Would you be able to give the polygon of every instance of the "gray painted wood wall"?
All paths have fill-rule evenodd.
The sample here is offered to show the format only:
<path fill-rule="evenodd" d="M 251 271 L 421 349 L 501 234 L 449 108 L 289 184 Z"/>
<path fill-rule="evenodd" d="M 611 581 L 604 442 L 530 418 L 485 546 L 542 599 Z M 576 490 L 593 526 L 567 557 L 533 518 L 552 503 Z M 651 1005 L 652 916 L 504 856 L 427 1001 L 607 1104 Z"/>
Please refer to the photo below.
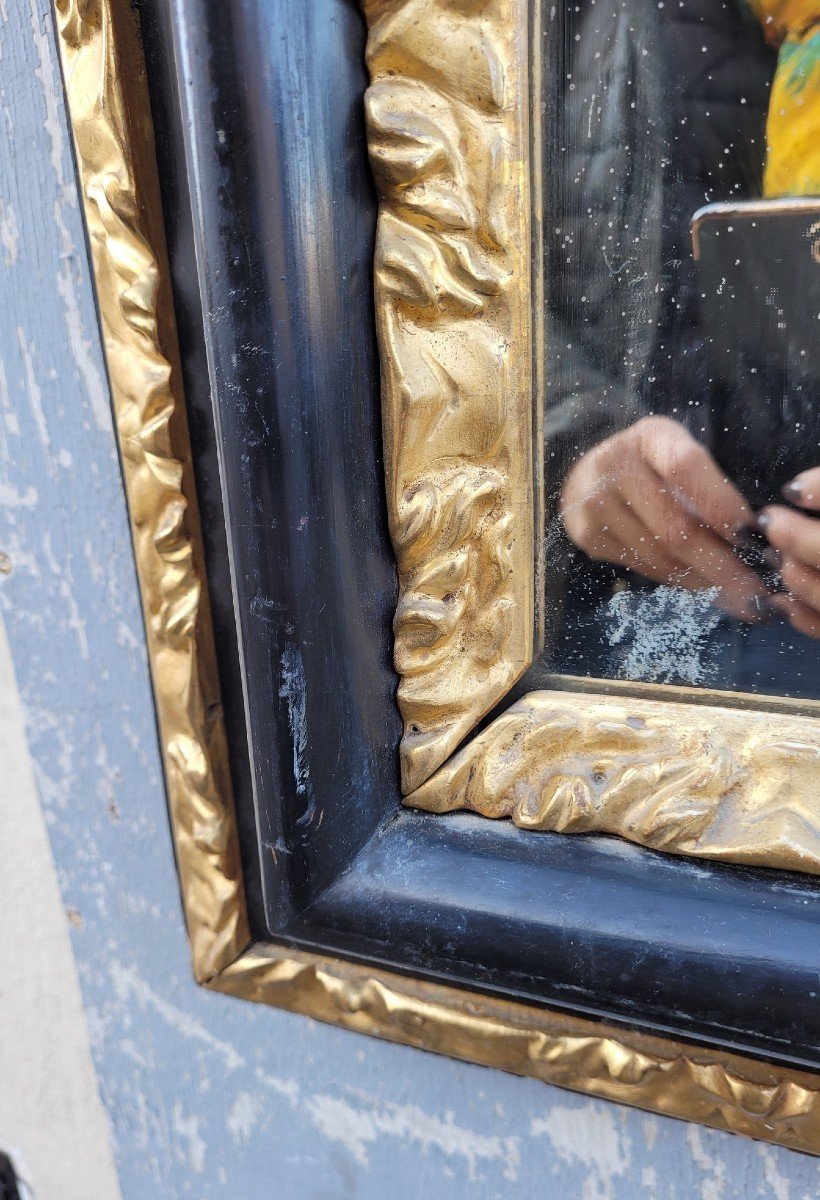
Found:
<path fill-rule="evenodd" d="M 799 1155 L 371 1040 L 198 990 L 190 975 L 166 815 L 137 593 L 48 0 L 0 0 L 0 553 L 0 613 L 8 631 L 32 759 L 72 939 L 99 1086 L 109 1122 L 124 1200 L 169 1200 L 177 1197 L 290 1200 L 532 1197 L 577 1200 L 814 1200 L 819 1191 L 817 1161 Z M 5 895 L 0 880 L 0 907 L 26 899 Z M 0 1024 L 0 1039 L 15 1038 L 14 1029 Z"/>

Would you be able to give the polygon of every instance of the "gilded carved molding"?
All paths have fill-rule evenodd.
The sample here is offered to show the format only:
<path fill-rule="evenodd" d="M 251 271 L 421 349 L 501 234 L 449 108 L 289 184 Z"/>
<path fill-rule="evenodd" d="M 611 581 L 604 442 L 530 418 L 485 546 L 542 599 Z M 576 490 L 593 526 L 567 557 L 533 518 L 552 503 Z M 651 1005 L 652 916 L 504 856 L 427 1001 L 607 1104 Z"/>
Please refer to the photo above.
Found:
<path fill-rule="evenodd" d="M 382 363 L 383 420 L 389 524 L 398 564 L 400 592 L 394 625 L 399 705 L 404 722 L 401 756 L 403 792 L 410 793 L 428 778 L 483 715 L 506 693 L 532 658 L 534 549 L 530 300 L 529 135 L 527 113 L 527 0 L 364 0 L 369 29 L 367 60 L 372 80 L 366 100 L 370 157 L 380 198 L 375 267 L 377 327 Z"/>
<path fill-rule="evenodd" d="M 122 460 L 160 728 L 169 799 L 195 972 L 205 980 L 237 957 L 249 940 L 207 593 L 204 586 L 197 512 L 159 198 L 150 112 L 142 62 L 129 5 L 125 0 L 55 0 L 58 39 L 91 255 L 116 426 Z"/>
<path fill-rule="evenodd" d="M 177 355 L 148 102 L 129 0 L 55 0 L 60 48 L 129 507 L 181 887 L 196 977 L 213 989 L 387 1039 L 815 1153 L 820 1153 L 820 1081 L 810 1074 L 615 1028 L 335 959 L 268 945 L 248 947 L 249 933 L 200 546 L 200 537 Z M 371 4 L 371 19 L 397 7 L 391 0 Z M 450 10 L 468 14 L 487 6 L 463 0 Z"/>
<path fill-rule="evenodd" d="M 466 808 L 488 817 L 509 817 L 522 828 L 570 833 L 610 832 L 656 850 L 820 874 L 820 823 L 816 795 L 820 764 L 820 725 L 816 718 L 657 701 L 544 691 L 531 693 L 514 704 L 406 801 L 437 813 Z"/>
<path fill-rule="evenodd" d="M 529 266 L 530 229 L 525 215 L 538 200 L 528 165 L 527 3 L 507 0 L 363 0 L 369 26 L 368 147 L 381 201 L 375 267 L 388 507 L 401 587 L 395 622 L 395 663 L 401 679 L 397 696 L 405 727 L 400 753 L 406 804 L 439 813 L 465 808 L 490 817 L 506 816 L 525 829 L 613 833 L 670 852 L 814 872 L 820 871 L 820 815 L 814 798 L 820 769 L 820 726 L 813 718 L 669 704 L 666 699 L 623 701 L 580 695 L 529 695 L 451 758 L 476 721 L 503 698 L 532 656 L 534 603 L 532 411 L 539 404 L 531 366 L 538 279 Z"/>
<path fill-rule="evenodd" d="M 702 1049 L 537 1008 L 378 971 L 363 974 L 359 966 L 310 954 L 259 945 L 212 982 L 218 990 L 313 1016 L 348 1029 L 497 1068 L 589 1094 L 778 1143 L 806 1152 L 820 1153 L 820 1081 L 810 1073 L 782 1069 L 736 1055 Z"/>

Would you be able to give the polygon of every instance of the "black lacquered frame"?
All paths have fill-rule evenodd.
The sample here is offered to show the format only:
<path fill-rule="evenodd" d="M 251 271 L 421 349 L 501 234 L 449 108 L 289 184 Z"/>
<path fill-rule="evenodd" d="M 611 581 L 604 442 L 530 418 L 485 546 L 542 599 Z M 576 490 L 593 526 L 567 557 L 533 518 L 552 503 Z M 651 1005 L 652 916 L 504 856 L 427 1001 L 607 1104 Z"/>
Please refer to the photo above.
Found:
<path fill-rule="evenodd" d="M 437 817 L 401 809 L 396 748 L 400 733 L 391 660 L 395 575 L 386 522 L 380 442 L 379 383 L 371 293 L 376 204 L 367 162 L 363 113 L 365 29 L 353 0 L 139 0 L 195 464 L 252 934 L 256 940 L 313 949 L 431 979 L 813 1069 L 820 1068 L 818 881 L 798 874 L 687 862 L 604 838 L 538 834 L 468 816 Z"/>

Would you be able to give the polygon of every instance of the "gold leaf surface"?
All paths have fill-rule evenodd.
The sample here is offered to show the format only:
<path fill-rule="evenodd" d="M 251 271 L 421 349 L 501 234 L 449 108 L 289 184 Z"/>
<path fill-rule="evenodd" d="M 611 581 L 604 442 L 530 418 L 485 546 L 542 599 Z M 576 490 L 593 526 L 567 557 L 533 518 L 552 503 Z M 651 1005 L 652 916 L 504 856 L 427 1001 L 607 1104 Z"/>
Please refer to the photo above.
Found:
<path fill-rule="evenodd" d="M 117 433 L 121 450 L 179 869 L 196 977 L 207 980 L 237 957 L 249 940 L 210 616 L 204 574 L 160 204 L 143 63 L 129 5 L 123 0 L 55 0 L 58 38 L 91 255 Z"/>
<path fill-rule="evenodd" d="M 545 691 L 530 693 L 511 707 L 406 800 L 409 804 L 439 813 L 465 808 L 491 818 L 510 818 L 522 828 L 570 833 L 611 833 L 656 850 L 820 874 L 820 807 L 816 798 L 820 763 L 820 724 L 814 717 L 648 700 Z"/>
<path fill-rule="evenodd" d="M 524 0 L 374 0 L 364 5 L 370 29 L 367 56 L 372 81 L 367 96 L 368 144 L 380 201 L 375 262 L 375 292 L 381 367 L 388 512 L 401 590 L 394 625 L 399 707 L 405 724 L 400 754 L 403 792 L 410 793 L 429 778 L 475 724 L 503 696 L 531 659 L 533 642 L 534 530 L 532 463 L 529 160 L 527 109 L 527 6 Z"/>

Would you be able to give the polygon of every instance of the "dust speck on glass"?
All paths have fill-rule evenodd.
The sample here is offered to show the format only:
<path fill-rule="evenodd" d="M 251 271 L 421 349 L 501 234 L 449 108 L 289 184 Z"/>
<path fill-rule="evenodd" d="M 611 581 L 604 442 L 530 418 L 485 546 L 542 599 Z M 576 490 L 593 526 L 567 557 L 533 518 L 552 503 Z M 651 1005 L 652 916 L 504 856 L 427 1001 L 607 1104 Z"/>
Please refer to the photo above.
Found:
<path fill-rule="evenodd" d="M 545 437 L 547 642 L 542 663 L 553 672 L 604 678 L 679 684 L 820 699 L 820 0 L 582 0 L 544 7 L 544 203 L 546 306 Z"/>

